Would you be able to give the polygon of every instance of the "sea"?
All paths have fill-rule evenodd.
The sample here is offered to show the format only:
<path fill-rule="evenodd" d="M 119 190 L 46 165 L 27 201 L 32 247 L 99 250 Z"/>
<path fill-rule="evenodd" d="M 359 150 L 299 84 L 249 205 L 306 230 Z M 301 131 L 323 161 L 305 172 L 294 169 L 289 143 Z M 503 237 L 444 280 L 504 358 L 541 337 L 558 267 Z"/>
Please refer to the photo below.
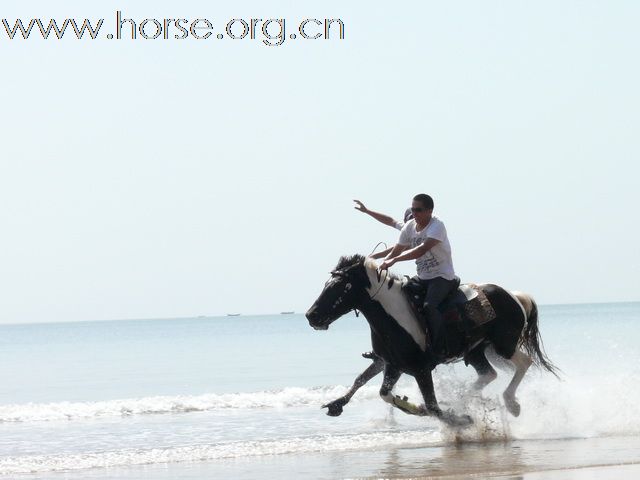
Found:
<path fill-rule="evenodd" d="M 349 314 L 335 321 L 327 331 L 313 331 L 302 313 L 289 314 L 10 325 L 0 325 L 0 477 L 72 479 L 99 478 L 406 478 L 516 472 L 640 462 L 640 302 L 540 306 L 540 329 L 547 355 L 561 369 L 560 379 L 532 367 L 516 393 L 523 411 L 517 419 L 506 412 L 501 395 L 513 375 L 505 364 L 497 379 L 480 394 L 470 390 L 476 373 L 462 362 L 439 366 L 433 373 L 440 406 L 471 415 L 475 423 L 466 429 L 451 429 L 433 418 L 410 416 L 385 404 L 378 395 L 381 374 L 359 390 L 339 417 L 328 417 L 322 405 L 344 394 L 358 374 L 371 363 L 360 354 L 370 350 L 370 333 L 365 318 Z M 414 379 L 403 375 L 394 392 L 418 404 L 422 401 Z"/>

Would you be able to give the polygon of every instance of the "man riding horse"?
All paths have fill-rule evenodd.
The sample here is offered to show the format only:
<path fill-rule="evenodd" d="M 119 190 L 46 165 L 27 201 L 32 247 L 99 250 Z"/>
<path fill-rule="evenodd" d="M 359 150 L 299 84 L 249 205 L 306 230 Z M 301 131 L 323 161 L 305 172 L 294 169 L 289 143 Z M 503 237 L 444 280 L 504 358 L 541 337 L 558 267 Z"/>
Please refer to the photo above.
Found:
<path fill-rule="evenodd" d="M 450 245 L 444 223 L 437 217 L 433 215 L 434 201 L 429 195 L 422 193 L 413 198 L 411 212 L 413 218 L 408 220 L 405 213 L 405 222 L 402 226 L 399 241 L 394 247 L 372 256 L 374 258 L 385 258 L 379 269 L 386 270 L 399 261 L 416 260 L 417 275 L 411 279 L 413 285 L 424 292 L 423 312 L 426 318 L 427 331 L 431 339 L 431 349 L 444 358 L 447 354 L 445 336 L 443 332 L 443 319 L 438 307 L 451 292 L 457 288 L 460 282 L 454 271 Z M 383 223 L 397 228 L 399 221 L 384 222 L 388 217 L 376 212 L 370 212 L 358 201 L 360 209 Z"/>
<path fill-rule="evenodd" d="M 455 320 L 444 327 L 437 306 L 458 283 L 454 273 L 446 230 L 441 221 L 432 215 L 433 201 L 427 194 L 414 197 L 411 210 L 415 218 L 403 224 L 399 244 L 374 256 L 386 259 L 381 268 L 373 257 L 357 255 L 341 257 L 320 295 L 305 314 L 309 323 L 315 330 L 326 330 L 334 321 L 353 310 L 361 312 L 369 324 L 373 351 L 369 357 L 374 361 L 357 379 L 345 395 L 325 405 L 329 415 L 337 416 L 359 388 L 383 370 L 385 374 L 379 394 L 387 402 L 409 414 L 434 416 L 451 425 L 463 426 L 473 422 L 469 416 L 441 410 L 436 399 L 432 376 L 433 368 L 445 361 L 462 358 L 477 371 L 479 377 L 473 385 L 473 390 L 481 390 L 496 378 L 497 374 L 485 355 L 486 351 L 491 351 L 513 367 L 513 377 L 503 393 L 505 407 L 514 416 L 520 415 L 520 405 L 516 398 L 516 390 L 532 363 L 557 376 L 557 369 L 545 355 L 539 330 L 537 305 L 531 296 L 521 292 L 509 291 L 495 284 L 466 285 L 458 289 L 447 310 L 447 317 Z M 428 313 L 430 330 L 436 333 L 435 341 L 429 342 L 424 326 L 412 305 L 416 295 L 405 291 L 406 286 L 402 278 L 392 274 L 381 274 L 381 269 L 388 269 L 394 262 L 415 259 L 418 266 L 417 282 L 427 285 L 426 309 Z M 415 377 L 425 405 L 416 405 L 391 393 L 402 373 Z M 383 214 L 371 215 L 385 224 L 398 228 L 397 222 Z M 357 202 L 359 210 L 369 213 L 361 202 Z M 448 343 L 446 351 L 442 343 Z"/>

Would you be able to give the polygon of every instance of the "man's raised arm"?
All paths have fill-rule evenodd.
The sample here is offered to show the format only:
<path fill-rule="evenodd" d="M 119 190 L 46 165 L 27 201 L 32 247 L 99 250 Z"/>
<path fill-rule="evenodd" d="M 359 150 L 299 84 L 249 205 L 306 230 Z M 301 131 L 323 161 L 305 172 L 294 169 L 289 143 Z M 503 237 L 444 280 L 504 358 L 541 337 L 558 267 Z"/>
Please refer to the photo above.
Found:
<path fill-rule="evenodd" d="M 390 226 L 394 228 L 398 228 L 398 222 L 390 216 L 377 212 L 368 209 L 361 201 L 357 200 L 352 200 L 357 204 L 354 208 L 358 210 L 371 216 L 371 217 L 384 224 Z"/>

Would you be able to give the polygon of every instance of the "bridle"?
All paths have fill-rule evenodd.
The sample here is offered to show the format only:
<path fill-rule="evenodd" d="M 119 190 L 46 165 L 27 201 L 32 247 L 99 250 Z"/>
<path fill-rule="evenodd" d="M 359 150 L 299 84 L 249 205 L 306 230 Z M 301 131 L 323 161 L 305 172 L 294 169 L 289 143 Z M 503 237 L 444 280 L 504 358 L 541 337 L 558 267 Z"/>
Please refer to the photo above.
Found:
<path fill-rule="evenodd" d="M 384 278 L 381 270 L 376 270 L 376 276 L 379 283 L 379 287 L 375 292 L 370 298 L 372 300 L 375 298 L 385 284 L 389 274 L 388 270 L 384 270 Z M 384 245 L 385 249 L 388 248 L 386 242 L 378 242 L 369 255 L 370 257 L 380 245 Z M 338 276 L 345 276 L 344 272 L 340 271 L 332 271 L 331 274 Z M 351 288 L 351 284 L 349 281 L 345 286 L 343 294 L 347 292 Z M 354 306 L 353 310 L 356 316 L 359 317 L 359 312 Z M 340 296 L 338 302 L 339 303 L 341 302 L 342 296 Z"/>

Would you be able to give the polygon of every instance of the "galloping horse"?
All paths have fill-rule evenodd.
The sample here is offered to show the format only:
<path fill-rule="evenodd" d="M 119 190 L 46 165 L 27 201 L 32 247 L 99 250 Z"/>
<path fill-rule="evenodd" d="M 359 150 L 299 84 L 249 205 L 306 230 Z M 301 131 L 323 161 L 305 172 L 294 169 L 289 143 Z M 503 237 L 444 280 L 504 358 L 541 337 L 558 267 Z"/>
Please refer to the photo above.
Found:
<path fill-rule="evenodd" d="M 413 311 L 405 294 L 401 289 L 402 279 L 392 274 L 381 276 L 374 260 L 359 255 L 341 258 L 318 298 L 306 314 L 309 323 L 315 330 L 326 330 L 332 322 L 352 310 L 360 310 L 369 323 L 375 362 L 360 375 L 349 392 L 344 396 L 328 404 L 330 415 L 338 415 L 357 389 L 384 369 L 384 377 L 380 395 L 387 402 L 407 413 L 421 416 L 432 415 L 451 425 L 464 426 L 473 422 L 468 415 L 457 415 L 451 411 L 442 411 L 438 405 L 433 386 L 432 370 L 444 360 L 428 348 L 426 333 Z M 528 368 L 535 364 L 556 375 L 556 368 L 543 352 L 538 328 L 537 307 L 533 299 L 524 293 L 511 292 L 492 284 L 478 285 L 495 311 L 495 317 L 474 330 L 474 342 L 454 354 L 474 367 L 479 376 L 473 387 L 480 390 L 496 378 L 497 374 L 485 356 L 485 349 L 489 347 L 515 367 L 515 373 L 503 396 L 507 410 L 516 417 L 520 414 L 520 406 L 515 397 L 516 390 Z M 426 405 L 419 406 L 392 394 L 392 390 L 403 372 L 415 378 Z"/>

